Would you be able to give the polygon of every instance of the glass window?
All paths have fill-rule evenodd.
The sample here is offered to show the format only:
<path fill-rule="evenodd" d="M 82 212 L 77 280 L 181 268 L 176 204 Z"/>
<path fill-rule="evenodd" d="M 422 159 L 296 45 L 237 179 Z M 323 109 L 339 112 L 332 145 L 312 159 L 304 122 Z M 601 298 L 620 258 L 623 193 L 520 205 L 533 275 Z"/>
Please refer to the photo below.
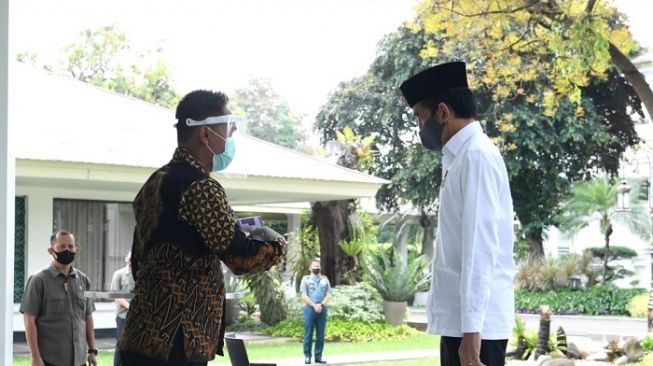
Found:
<path fill-rule="evenodd" d="M 74 234 L 79 250 L 73 265 L 86 274 L 90 280 L 92 289 L 100 291 L 109 291 L 113 274 L 118 269 L 125 265 L 124 257 L 131 248 L 135 220 L 131 203 L 58 199 L 54 199 L 53 230 L 68 230 Z"/>

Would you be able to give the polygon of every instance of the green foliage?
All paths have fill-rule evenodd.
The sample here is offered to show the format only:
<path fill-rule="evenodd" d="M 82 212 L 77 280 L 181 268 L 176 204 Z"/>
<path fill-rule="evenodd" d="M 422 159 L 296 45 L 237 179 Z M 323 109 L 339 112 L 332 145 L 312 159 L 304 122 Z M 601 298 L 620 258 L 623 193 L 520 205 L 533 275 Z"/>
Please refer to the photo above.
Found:
<path fill-rule="evenodd" d="M 332 295 L 332 299 L 329 304 L 329 316 L 338 317 L 370 323 L 384 320 L 382 305 L 382 300 L 379 296 L 378 292 L 369 284 L 364 282 L 359 282 L 353 285 L 341 285 L 333 289 Z"/>
<path fill-rule="evenodd" d="M 610 268 L 609 263 L 611 259 L 610 239 L 613 232 L 614 222 L 622 222 L 629 226 L 633 232 L 637 234 L 645 240 L 650 241 L 651 237 L 651 226 L 650 219 L 640 205 L 635 205 L 627 212 L 620 211 L 617 206 L 617 188 L 618 184 L 610 182 L 606 176 L 600 176 L 590 181 L 578 183 L 573 186 L 569 196 L 564 200 L 558 220 L 561 231 L 568 235 L 573 235 L 583 228 L 587 227 L 591 222 L 598 221 L 601 233 L 604 239 L 602 281 L 607 282 L 627 275 L 627 273 L 618 273 L 616 268 Z M 622 254 L 629 255 L 626 250 L 619 250 Z M 592 252 L 599 253 L 598 249 Z"/>
<path fill-rule="evenodd" d="M 500 109 L 502 104 L 510 104 L 520 97 L 529 98 L 532 103 L 540 105 L 544 116 L 553 116 L 558 107 L 566 100 L 579 104 L 583 96 L 583 88 L 588 86 L 592 79 L 604 79 L 614 61 L 613 54 L 622 52 L 627 55 L 639 49 L 637 43 L 630 34 L 625 19 L 610 2 L 575 0 L 560 2 L 525 2 L 521 0 L 507 0 L 499 2 L 487 2 L 472 0 L 451 1 L 447 0 L 423 0 L 417 7 L 417 20 L 410 25 L 413 30 L 425 32 L 428 38 L 420 53 L 422 57 L 436 62 L 442 59 L 458 58 L 462 53 L 467 56 L 469 72 L 476 77 L 472 86 L 488 93 Z M 538 83 L 547 86 L 540 93 L 530 87 Z M 469 44 L 477 46 L 470 49 Z"/>
<path fill-rule="evenodd" d="M 539 335 L 537 331 L 525 331 L 524 335 L 525 345 L 524 353 L 522 355 L 522 359 L 528 359 L 536 349 Z M 548 343 L 549 355 L 556 356 L 560 356 L 564 350 L 558 342 L 555 332 L 549 335 Z"/>
<path fill-rule="evenodd" d="M 610 260 L 615 260 L 627 258 L 632 258 L 637 256 L 637 252 L 631 248 L 622 246 L 611 246 L 609 252 Z M 590 252 L 593 257 L 598 258 L 603 258 L 605 254 L 605 247 L 592 247 L 585 250 Z"/>
<path fill-rule="evenodd" d="M 515 321 L 513 329 L 513 336 L 516 338 L 520 337 L 524 337 L 526 333 L 526 325 L 522 318 L 518 316 L 515 316 Z"/>
<path fill-rule="evenodd" d="M 238 89 L 231 97 L 231 104 L 234 111 L 246 114 L 248 133 L 263 140 L 293 149 L 301 147 L 306 139 L 306 134 L 301 125 L 302 116 L 297 115 L 292 112 L 287 102 L 274 90 L 271 80 L 263 78 L 249 80 L 247 87 Z"/>
<path fill-rule="evenodd" d="M 240 317 L 230 324 L 226 326 L 226 332 L 257 332 L 261 331 L 265 326 L 256 321 L 253 317 L 244 314 L 240 316 Z"/>
<path fill-rule="evenodd" d="M 653 352 L 653 337 L 647 335 L 647 336 L 644 337 L 641 342 L 641 345 L 644 351 L 649 352 Z"/>
<path fill-rule="evenodd" d="M 252 317 L 256 310 L 256 299 L 254 295 L 250 292 L 251 293 L 247 293 L 240 301 L 239 304 L 241 308 L 244 312 L 244 316 L 251 317 Z"/>
<path fill-rule="evenodd" d="M 648 313 L 649 293 L 642 293 L 632 297 L 628 305 L 628 312 L 631 317 L 644 318 L 648 317 Z"/>
<path fill-rule="evenodd" d="M 396 340 L 403 339 L 420 334 L 420 332 L 405 325 L 397 326 L 392 326 L 384 322 L 377 322 L 369 323 L 358 320 L 353 320 L 345 318 L 330 316 L 327 322 L 326 328 L 325 339 L 328 342 L 368 342 L 386 340 Z M 265 332 L 273 336 L 278 336 L 298 338 L 303 337 L 304 331 L 303 321 L 298 319 L 288 319 L 276 325 L 266 328 Z"/>
<path fill-rule="evenodd" d="M 375 255 L 371 255 L 366 258 L 364 262 L 365 273 L 364 275 L 365 281 L 371 284 L 379 293 L 384 300 L 391 301 L 406 301 L 417 292 L 423 291 L 427 290 L 430 283 L 430 278 L 427 274 L 427 265 L 420 256 L 404 265 L 399 254 L 394 251 L 390 254 L 384 250 L 380 250 Z"/>
<path fill-rule="evenodd" d="M 320 249 L 320 245 L 316 228 L 308 221 L 308 216 L 304 214 L 301 218 L 302 225 L 298 231 L 290 234 L 290 240 L 288 241 L 290 248 L 288 249 L 289 257 L 289 269 L 291 273 L 292 271 L 296 293 L 300 291 L 301 280 L 304 275 L 310 274 L 309 267 L 311 262 L 315 259 L 319 257 Z"/>
<path fill-rule="evenodd" d="M 102 26 L 97 28 L 84 30 L 76 42 L 68 44 L 64 49 L 66 59 L 52 62 L 56 66 L 42 65 L 47 69 L 63 75 L 69 76 L 84 82 L 166 107 L 172 107 L 176 105 L 180 97 L 175 90 L 170 72 L 163 56 L 161 48 L 144 54 L 134 53 L 131 48 L 126 34 L 114 26 Z M 36 55 L 25 52 L 18 55 L 18 61 L 36 64 Z"/>
<path fill-rule="evenodd" d="M 338 317 L 365 322 L 371 323 L 384 320 L 382 305 L 382 300 L 376 290 L 370 284 L 363 282 L 359 282 L 352 285 L 340 285 L 332 289 L 332 298 L 328 305 L 329 317 Z M 303 311 L 305 304 L 301 298 L 299 297 L 288 303 L 288 319 L 303 319 Z"/>
<path fill-rule="evenodd" d="M 366 245 L 365 239 L 353 239 L 348 241 L 340 241 L 338 245 L 347 256 L 354 257 L 358 257 L 362 253 L 365 248 L 365 243 Z"/>
<path fill-rule="evenodd" d="M 515 302 L 517 311 L 524 313 L 538 313 L 541 305 L 548 305 L 553 313 L 560 314 L 608 315 L 629 315 L 629 305 L 632 298 L 645 292 L 645 290 L 639 289 L 620 289 L 613 286 L 606 285 L 602 285 L 586 289 L 574 291 L 567 289 L 562 289 L 539 292 L 520 289 L 515 292 Z"/>
<path fill-rule="evenodd" d="M 283 287 L 279 270 L 275 265 L 270 270 L 260 272 L 250 273 L 243 276 L 247 283 L 250 290 L 255 296 L 260 308 L 260 317 L 261 321 L 267 324 L 275 324 L 287 317 L 287 304 L 284 295 Z"/>
<path fill-rule="evenodd" d="M 569 254 L 556 258 L 530 258 L 520 264 L 515 278 L 515 282 L 518 288 L 530 290 L 542 291 L 561 288 L 569 288 L 569 277 L 583 275 L 589 279 L 593 279 L 595 276 L 592 266 L 592 258 L 591 254 L 587 253 L 581 256 L 577 254 Z"/>
<path fill-rule="evenodd" d="M 602 267 L 596 271 L 597 275 L 601 277 L 605 281 L 610 282 L 631 276 L 635 274 L 633 271 L 625 269 L 622 265 L 618 264 L 618 260 L 626 258 L 632 258 L 637 256 L 637 252 L 631 248 L 620 246 L 610 246 L 607 258 L 607 266 Z M 586 249 L 586 252 L 593 257 L 595 263 L 602 263 L 606 257 L 605 254 L 606 251 L 604 247 L 594 247 Z"/>
<path fill-rule="evenodd" d="M 234 275 L 230 273 L 226 276 L 225 287 L 225 291 L 228 292 L 246 292 L 247 290 L 247 284 L 237 276 Z"/>
<path fill-rule="evenodd" d="M 498 103 L 493 98 L 494 89 L 476 88 L 480 121 L 484 121 L 486 130 L 503 151 L 510 177 L 515 210 L 524 229 L 523 233 L 532 245 L 541 247 L 543 229 L 553 224 L 560 202 L 573 182 L 585 179 L 598 170 L 616 174 L 622 151 L 638 142 L 630 109 L 641 113 L 641 103 L 633 89 L 617 70 L 609 69 L 604 77 L 590 77 L 581 97 L 582 107 L 570 100 L 561 100 L 553 116 L 544 116 L 545 105 L 524 95 L 504 100 L 508 103 Z M 339 85 L 316 117 L 316 125 L 323 143 L 333 139 L 336 131 L 350 125 L 357 135 L 378 134 L 375 143 L 375 163 L 369 170 L 374 174 L 392 181 L 377 192 L 377 203 L 388 210 L 397 210 L 404 201 L 421 208 L 432 208 L 441 182 L 440 156 L 423 148 L 415 134 L 417 125 L 398 88 L 405 79 L 434 64 L 459 59 L 459 54 L 480 53 L 477 37 L 461 37 L 474 27 L 460 33 L 464 29 L 457 26 L 448 27 L 446 32 L 439 32 L 443 37 L 454 31 L 458 35 L 453 56 L 441 51 L 442 44 L 429 28 L 414 29 L 404 26 L 384 38 L 379 44 L 376 58 L 365 74 Z M 508 74 L 518 78 L 522 73 L 507 74 L 470 57 L 470 68 L 474 69 L 470 81 L 481 84 L 488 75 L 503 81 Z M 541 76 L 526 85 L 513 84 L 536 96 L 542 96 L 553 87 L 555 74 Z M 510 57 L 511 63 L 503 66 L 515 67 L 523 59 L 539 58 L 536 49 L 528 49 Z M 488 51 L 480 58 L 496 54 Z M 424 49 L 432 50 L 421 54 Z"/>

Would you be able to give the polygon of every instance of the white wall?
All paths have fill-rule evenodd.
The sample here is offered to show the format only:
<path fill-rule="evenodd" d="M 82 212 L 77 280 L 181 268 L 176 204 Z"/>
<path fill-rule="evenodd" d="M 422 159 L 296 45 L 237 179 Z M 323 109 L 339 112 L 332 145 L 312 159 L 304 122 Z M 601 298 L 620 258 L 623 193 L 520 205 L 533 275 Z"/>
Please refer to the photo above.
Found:
<path fill-rule="evenodd" d="M 50 264 L 52 259 L 47 252 L 49 245 L 49 239 L 53 229 L 53 199 L 58 198 L 95 200 L 122 202 L 131 202 L 137 192 L 129 190 L 116 190 L 112 191 L 89 189 L 71 189 L 44 182 L 35 185 L 32 181 L 29 185 L 21 184 L 19 178 L 16 189 L 16 196 L 26 196 L 26 248 L 25 252 L 26 264 L 26 276 L 37 272 Z M 94 318 L 96 329 L 115 328 L 115 316 L 113 303 L 97 303 Z M 13 331 L 24 331 L 22 315 L 18 311 L 18 304 L 13 305 Z"/>

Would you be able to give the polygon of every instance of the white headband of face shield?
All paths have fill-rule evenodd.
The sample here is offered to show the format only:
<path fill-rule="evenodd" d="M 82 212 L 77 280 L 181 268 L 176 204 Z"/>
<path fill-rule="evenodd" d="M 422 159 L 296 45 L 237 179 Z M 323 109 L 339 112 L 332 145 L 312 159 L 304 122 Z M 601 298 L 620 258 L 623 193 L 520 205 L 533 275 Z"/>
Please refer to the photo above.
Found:
<path fill-rule="evenodd" d="M 216 124 L 223 123 L 235 123 L 242 124 L 245 118 L 231 114 L 228 115 L 216 116 L 209 117 L 203 120 L 197 121 L 190 118 L 186 118 L 186 126 L 195 126 Z"/>

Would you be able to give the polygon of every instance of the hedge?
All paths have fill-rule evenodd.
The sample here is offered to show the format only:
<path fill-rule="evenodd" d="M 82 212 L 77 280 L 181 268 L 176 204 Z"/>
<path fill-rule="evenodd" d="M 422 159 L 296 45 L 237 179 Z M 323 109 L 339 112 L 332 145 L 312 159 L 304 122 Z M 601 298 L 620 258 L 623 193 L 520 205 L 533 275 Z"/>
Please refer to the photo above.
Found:
<path fill-rule="evenodd" d="M 615 315 L 629 315 L 629 305 L 632 298 L 636 296 L 648 292 L 643 289 L 620 289 L 613 286 L 604 286 L 595 286 L 591 288 L 573 291 L 569 289 L 559 289 L 540 292 L 521 289 L 516 291 L 515 296 L 515 303 L 517 312 L 522 313 L 539 313 L 541 305 L 547 305 L 554 314 Z"/>

